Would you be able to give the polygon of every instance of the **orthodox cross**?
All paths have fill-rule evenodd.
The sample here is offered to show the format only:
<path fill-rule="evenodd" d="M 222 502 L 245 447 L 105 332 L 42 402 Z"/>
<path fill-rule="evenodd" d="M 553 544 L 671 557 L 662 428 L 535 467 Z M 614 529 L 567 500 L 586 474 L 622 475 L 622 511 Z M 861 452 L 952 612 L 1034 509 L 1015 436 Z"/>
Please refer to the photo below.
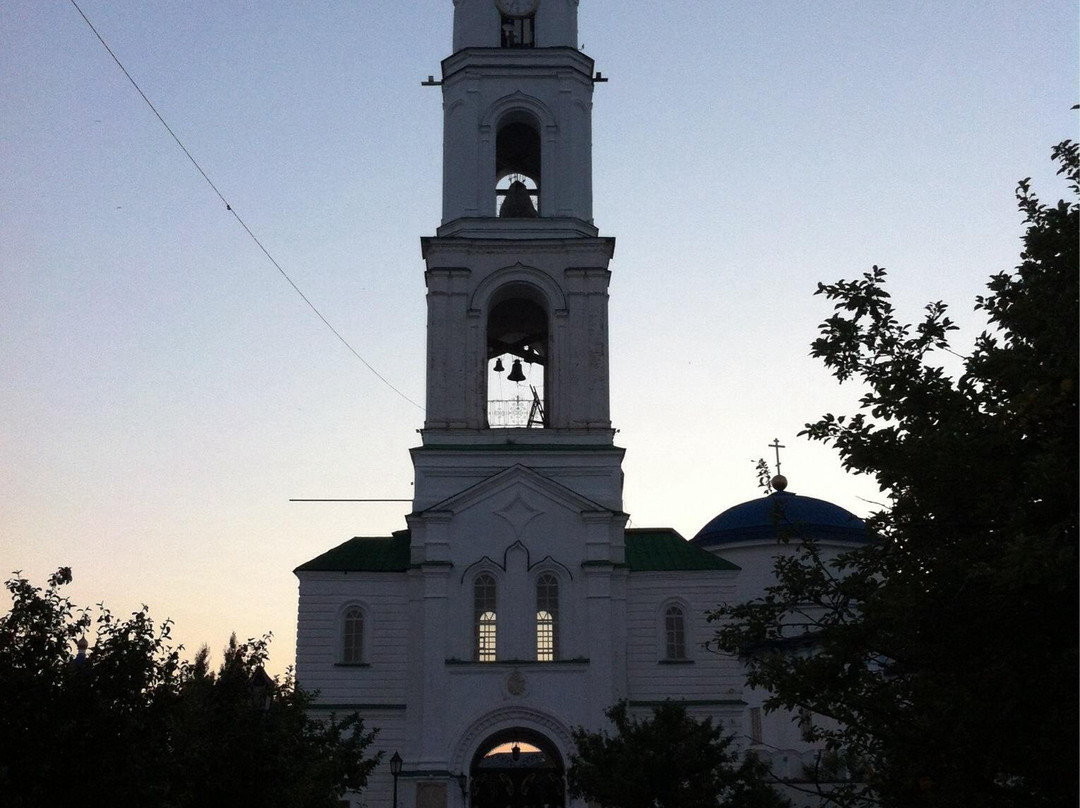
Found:
<path fill-rule="evenodd" d="M 781 475 L 781 463 L 779 450 L 787 446 L 780 444 L 778 438 L 774 438 L 774 442 L 768 445 L 775 450 L 776 456 L 776 474 Z"/>

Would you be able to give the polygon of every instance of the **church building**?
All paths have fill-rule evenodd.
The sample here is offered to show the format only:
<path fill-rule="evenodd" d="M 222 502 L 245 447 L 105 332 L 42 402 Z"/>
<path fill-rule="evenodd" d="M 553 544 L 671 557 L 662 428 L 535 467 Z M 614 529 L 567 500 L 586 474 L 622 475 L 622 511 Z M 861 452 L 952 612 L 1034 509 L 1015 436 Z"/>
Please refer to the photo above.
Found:
<path fill-rule="evenodd" d="M 593 224 L 591 165 L 594 62 L 578 49 L 577 0 L 454 0 L 453 53 L 441 63 L 444 124 L 442 219 L 434 234 L 421 240 L 427 292 L 427 410 L 419 446 L 413 447 L 414 499 L 403 529 L 390 536 L 358 536 L 299 566 L 297 675 L 304 688 L 318 691 L 318 711 L 359 712 L 386 756 L 362 794 L 349 795 L 350 805 L 372 808 L 469 806 L 584 807 L 566 794 L 565 768 L 573 748 L 572 727 L 607 728 L 604 710 L 624 698 L 639 715 L 666 699 L 680 700 L 697 717 L 711 716 L 771 760 L 781 776 L 799 777 L 802 757 L 814 752 L 789 716 L 761 716 L 761 695 L 747 691 L 740 661 L 702 648 L 713 632 L 704 615 L 722 601 L 750 598 L 766 586 L 777 547 L 773 504 L 783 496 L 807 529 L 840 547 L 862 539 L 862 523 L 841 508 L 783 491 L 728 510 L 689 542 L 670 528 L 628 529 L 622 499 L 622 457 L 609 416 L 608 288 L 615 241 Z"/>

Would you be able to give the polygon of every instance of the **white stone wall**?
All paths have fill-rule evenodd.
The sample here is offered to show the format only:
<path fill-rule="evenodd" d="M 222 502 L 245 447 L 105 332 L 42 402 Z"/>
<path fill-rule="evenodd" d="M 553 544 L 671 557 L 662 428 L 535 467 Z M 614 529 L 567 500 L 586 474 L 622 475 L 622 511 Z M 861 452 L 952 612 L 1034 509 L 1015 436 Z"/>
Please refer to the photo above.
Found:
<path fill-rule="evenodd" d="M 742 711 L 742 733 L 746 746 L 769 763 L 776 777 L 790 781 L 796 786 L 785 791 L 785 795 L 797 806 L 817 804 L 799 785 L 804 780 L 807 767 L 812 767 L 823 749 L 821 743 L 804 741 L 799 715 L 796 711 L 778 710 L 767 714 L 763 705 L 769 695 L 768 691 L 747 687 L 744 692 L 745 706 Z M 764 595 L 767 587 L 775 583 L 774 564 L 778 557 L 789 557 L 798 552 L 797 542 L 784 544 L 774 540 L 754 540 L 709 547 L 711 552 L 741 567 L 735 581 L 734 591 L 729 595 L 730 603 L 746 602 Z M 826 562 L 854 546 L 846 542 L 824 541 L 818 544 Z M 760 741 L 755 742 L 751 735 L 751 712 L 754 708 L 759 711 L 761 726 Z M 836 721 L 812 714 L 811 719 L 816 726 L 836 727 Z M 737 676 L 742 679 L 746 673 L 740 669 Z"/>
<path fill-rule="evenodd" d="M 737 589 L 733 595 L 732 603 L 744 602 L 763 595 L 767 587 L 775 583 L 774 567 L 776 558 L 781 556 L 790 557 L 798 552 L 798 542 L 794 540 L 786 544 L 773 539 L 756 540 L 725 544 L 708 547 L 708 551 L 733 563 L 743 569 L 737 580 Z M 849 542 L 817 542 L 823 558 L 827 561 L 835 557 L 840 553 L 853 547 Z"/>
<path fill-rule="evenodd" d="M 733 591 L 737 573 L 722 571 L 699 571 L 695 572 L 638 572 L 631 575 L 628 611 L 628 627 L 629 697 L 634 701 L 673 699 L 723 701 L 736 702 L 742 698 L 741 665 L 732 657 L 706 650 L 703 646 L 712 637 L 713 629 L 706 620 L 706 613 L 715 607 L 718 601 Z M 683 607 L 686 623 L 686 662 L 678 663 L 666 659 L 664 611 L 671 603 Z"/>
<path fill-rule="evenodd" d="M 542 217 L 569 217 L 592 222 L 591 157 L 592 59 L 576 50 L 530 48 L 459 52 L 442 62 L 442 82 L 444 115 L 443 224 L 460 218 L 495 217 L 496 207 L 495 182 L 496 137 L 500 123 L 508 115 L 527 114 L 538 126 L 541 143 L 540 213 Z"/>
<path fill-rule="evenodd" d="M 532 239 L 527 241 L 450 237 L 424 240 L 428 305 L 428 353 L 425 443 L 444 440 L 443 431 L 473 430 L 467 437 L 480 447 L 505 438 L 506 430 L 492 430 L 486 435 L 487 320 L 494 294 L 509 284 L 530 287 L 548 315 L 548 361 L 545 388 L 548 429 L 524 432 L 542 432 L 545 442 L 575 443 L 592 433 L 611 443 L 608 377 L 608 264 L 614 249 L 613 239 L 597 238 Z"/>
<path fill-rule="evenodd" d="M 301 574 L 297 638 L 297 668 L 301 685 L 308 690 L 319 690 L 321 702 L 335 704 L 402 704 L 408 699 L 403 674 L 409 665 L 408 652 L 409 624 L 404 574 L 349 572 L 309 572 Z M 364 609 L 365 621 L 363 665 L 340 665 L 341 653 L 342 620 L 345 610 L 354 604 Z"/>
<path fill-rule="evenodd" d="M 447 782 L 448 806 L 460 803 L 460 791 L 445 773 L 467 772 L 478 746 L 500 728 L 528 727 L 546 735 L 567 759 L 571 751 L 570 732 L 574 726 L 607 727 L 603 711 L 620 698 L 628 698 L 640 715 L 648 714 L 648 704 L 669 698 L 687 701 L 692 715 L 720 720 L 729 731 L 739 732 L 743 713 L 741 672 L 738 662 L 700 647 L 712 635 L 704 613 L 735 589 L 737 572 L 634 572 L 612 565 L 582 566 L 581 516 L 552 501 L 531 503 L 546 512 L 525 520 L 516 531 L 496 513 L 508 496 L 513 503 L 521 486 L 512 484 L 465 509 L 452 519 L 452 565 L 421 566 L 406 573 L 301 573 L 297 666 L 303 686 L 320 690 L 320 703 L 341 712 L 357 707 L 370 726 L 381 729 L 377 745 L 388 757 L 396 750 L 406 759 L 406 772 L 428 772 L 400 780 L 399 806 L 413 805 L 416 782 Z M 499 580 L 499 662 L 472 663 L 472 572 L 489 569 Z M 560 662 L 535 662 L 534 581 L 540 570 L 555 570 L 560 580 Z M 366 609 L 365 666 L 338 665 L 342 615 L 352 603 Z M 676 600 L 686 608 L 688 663 L 665 664 L 663 608 Z M 372 780 L 361 804 L 388 807 L 393 783 L 383 766 Z"/>

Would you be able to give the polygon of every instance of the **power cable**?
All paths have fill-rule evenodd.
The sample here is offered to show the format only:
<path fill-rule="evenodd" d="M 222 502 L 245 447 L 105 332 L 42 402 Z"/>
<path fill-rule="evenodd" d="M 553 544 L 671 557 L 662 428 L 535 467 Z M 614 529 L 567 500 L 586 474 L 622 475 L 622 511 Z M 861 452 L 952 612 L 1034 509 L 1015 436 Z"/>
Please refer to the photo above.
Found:
<path fill-rule="evenodd" d="M 366 360 L 357 351 L 333 326 L 290 277 L 225 198 L 194 157 L 171 128 L 86 15 L 74 0 L 69 0 L 123 73 L 176 143 L 235 219 L 286 281 L 339 341 L 381 381 L 403 399 L 424 412 L 423 407 L 407 396 L 390 382 Z"/>

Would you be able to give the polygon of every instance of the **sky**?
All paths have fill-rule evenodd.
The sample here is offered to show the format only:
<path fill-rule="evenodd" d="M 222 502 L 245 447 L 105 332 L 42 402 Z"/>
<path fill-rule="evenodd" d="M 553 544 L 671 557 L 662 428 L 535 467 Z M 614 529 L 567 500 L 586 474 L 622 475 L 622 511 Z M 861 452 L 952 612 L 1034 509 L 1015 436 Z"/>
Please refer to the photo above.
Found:
<path fill-rule="evenodd" d="M 451 51 L 452 2 L 237 0 L 76 1 L 223 197 L 320 313 L 400 394 L 378 378 L 332 334 L 262 252 L 148 107 L 68 0 L 6 0 L 0 17 L 0 573 L 20 571 L 40 585 L 57 566 L 73 567 L 72 601 L 127 614 L 145 604 L 189 651 L 272 632 L 271 672 L 293 662 L 298 565 L 355 535 L 384 535 L 403 527 L 409 503 L 296 503 L 294 498 L 409 498 L 424 397 L 425 294 L 419 238 L 434 233 L 441 216 L 441 98 L 421 83 Z M 612 419 L 626 453 L 624 503 L 633 527 L 672 526 L 689 538 L 721 510 L 759 495 L 752 465 L 778 437 L 790 491 L 834 501 L 862 516 L 885 500 L 871 479 L 846 475 L 834 450 L 797 436 L 822 413 L 854 412 L 860 390 L 838 385 L 808 349 L 829 309 L 815 287 L 883 265 L 901 318 L 916 320 L 928 301 L 949 301 L 962 354 L 984 326 L 972 306 L 990 274 L 1016 266 L 1023 229 L 1013 190 L 1025 176 L 1048 202 L 1067 193 L 1048 156 L 1054 143 L 1077 136 L 1078 6 L 1073 0 L 665 2 L 581 0 L 578 38 L 609 81 L 594 96 L 594 217 L 601 234 L 617 238 L 610 291 Z"/>

